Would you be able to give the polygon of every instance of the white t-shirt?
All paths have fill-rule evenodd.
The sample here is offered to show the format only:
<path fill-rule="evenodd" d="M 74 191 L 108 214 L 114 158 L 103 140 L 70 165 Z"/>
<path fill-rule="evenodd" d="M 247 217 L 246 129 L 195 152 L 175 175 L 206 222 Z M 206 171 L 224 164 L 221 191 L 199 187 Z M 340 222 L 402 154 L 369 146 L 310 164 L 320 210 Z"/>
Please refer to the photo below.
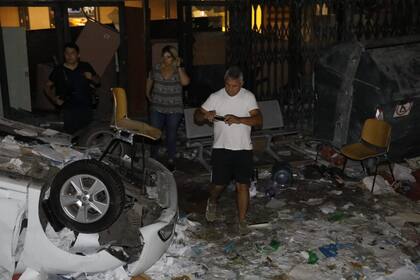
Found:
<path fill-rule="evenodd" d="M 243 88 L 234 96 L 232 97 L 228 95 L 224 88 L 212 94 L 211 94 L 201 107 L 207 111 L 216 111 L 216 115 L 224 116 L 230 114 L 239 117 L 249 117 L 252 110 L 259 109 L 254 95 L 249 91 Z M 250 135 L 251 133 L 251 126 L 243 124 L 233 124 L 230 126 L 222 121 L 218 121 L 214 120 L 214 139 L 213 148 L 220 148 L 232 150 L 252 150 L 252 144 Z"/>

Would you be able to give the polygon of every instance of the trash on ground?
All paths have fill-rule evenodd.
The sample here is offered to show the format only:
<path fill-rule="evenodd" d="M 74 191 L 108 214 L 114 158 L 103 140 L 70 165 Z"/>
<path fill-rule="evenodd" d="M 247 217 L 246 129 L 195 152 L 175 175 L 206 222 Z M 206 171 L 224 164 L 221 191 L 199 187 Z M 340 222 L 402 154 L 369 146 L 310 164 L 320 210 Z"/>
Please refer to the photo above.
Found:
<path fill-rule="evenodd" d="M 281 199 L 271 198 L 269 202 L 266 205 L 267 208 L 278 209 L 280 209 L 287 205 L 286 201 L 283 199 Z"/>
<path fill-rule="evenodd" d="M 395 163 L 393 167 L 393 174 L 396 181 L 409 181 L 413 183 L 417 181 L 416 180 L 412 174 L 411 175 L 412 171 L 411 169 L 400 164 Z"/>
<path fill-rule="evenodd" d="M 395 193 L 394 190 L 389 184 L 382 176 L 378 175 L 377 174 L 375 181 L 375 183 L 373 193 L 377 195 L 391 193 Z M 370 177 L 365 177 L 362 181 L 365 187 L 369 190 L 371 190 L 373 182 L 374 176 L 368 176 Z"/>

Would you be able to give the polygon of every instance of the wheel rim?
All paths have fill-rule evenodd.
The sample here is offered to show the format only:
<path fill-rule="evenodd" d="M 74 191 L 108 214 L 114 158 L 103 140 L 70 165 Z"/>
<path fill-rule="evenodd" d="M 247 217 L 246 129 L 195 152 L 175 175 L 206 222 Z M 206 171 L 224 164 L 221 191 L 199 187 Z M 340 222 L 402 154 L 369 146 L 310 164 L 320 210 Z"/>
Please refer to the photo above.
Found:
<path fill-rule="evenodd" d="M 91 175 L 84 174 L 71 177 L 66 181 L 60 191 L 60 206 L 69 218 L 79 223 L 88 224 L 99 220 L 105 215 L 110 205 L 110 195 L 104 183 L 99 179 Z"/>

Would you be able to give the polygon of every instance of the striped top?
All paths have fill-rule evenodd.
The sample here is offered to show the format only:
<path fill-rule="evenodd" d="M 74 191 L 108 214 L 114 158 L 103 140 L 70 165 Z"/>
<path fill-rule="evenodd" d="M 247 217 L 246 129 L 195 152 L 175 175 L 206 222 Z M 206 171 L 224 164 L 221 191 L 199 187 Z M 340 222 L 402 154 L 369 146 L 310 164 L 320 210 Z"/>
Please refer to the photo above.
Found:
<path fill-rule="evenodd" d="M 156 64 L 153 68 L 150 74 L 150 78 L 154 81 L 151 97 L 151 110 L 156 111 L 162 113 L 183 113 L 183 108 L 182 87 L 179 75 L 177 71 L 174 72 L 172 76 L 167 79 L 163 77 L 160 70 L 161 66 L 160 64 Z"/>

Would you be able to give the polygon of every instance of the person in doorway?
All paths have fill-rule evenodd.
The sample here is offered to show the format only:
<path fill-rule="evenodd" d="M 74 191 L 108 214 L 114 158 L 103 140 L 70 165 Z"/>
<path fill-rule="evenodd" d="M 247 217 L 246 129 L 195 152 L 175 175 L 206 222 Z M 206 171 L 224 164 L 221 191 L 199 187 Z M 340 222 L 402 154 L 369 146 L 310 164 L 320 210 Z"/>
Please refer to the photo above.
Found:
<path fill-rule="evenodd" d="M 206 218 L 209 222 L 216 220 L 216 207 L 219 196 L 226 186 L 230 183 L 232 179 L 236 181 L 237 203 L 239 218 L 239 233 L 246 234 L 249 230 L 245 220 L 249 202 L 249 187 L 251 179 L 253 175 L 253 160 L 251 136 L 251 127 L 256 126 L 261 126 L 263 120 L 254 95 L 249 91 L 243 88 L 243 75 L 240 69 L 234 66 L 229 68 L 224 75 L 225 87 L 209 96 L 207 100 L 195 112 L 194 116 L 196 123 L 201 124 L 207 122 L 214 123 L 214 140 L 212 154 L 212 186 L 210 190 L 210 197 L 207 202 L 206 214 Z"/>
<path fill-rule="evenodd" d="M 99 86 L 100 80 L 92 66 L 86 62 L 80 61 L 80 51 L 78 46 L 74 43 L 67 43 L 64 47 L 64 63 L 55 67 L 50 75 L 46 85 L 45 93 L 54 104 L 62 108 L 63 112 L 64 129 L 65 133 L 74 134 L 89 125 L 93 119 L 92 96 L 95 87 Z"/>
<path fill-rule="evenodd" d="M 190 82 L 190 79 L 182 66 L 181 61 L 176 48 L 168 45 L 163 48 L 161 52 L 161 62 L 155 65 L 149 75 L 147 82 L 146 96 L 150 103 L 150 109 L 151 113 L 150 118 L 151 125 L 157 128 L 161 129 L 165 126 L 166 145 L 168 156 L 168 167 L 172 172 L 175 168 L 176 142 L 177 130 L 183 115 L 183 86 L 187 86 Z M 152 157 L 157 157 L 158 150 L 158 146 L 152 146 Z"/>

